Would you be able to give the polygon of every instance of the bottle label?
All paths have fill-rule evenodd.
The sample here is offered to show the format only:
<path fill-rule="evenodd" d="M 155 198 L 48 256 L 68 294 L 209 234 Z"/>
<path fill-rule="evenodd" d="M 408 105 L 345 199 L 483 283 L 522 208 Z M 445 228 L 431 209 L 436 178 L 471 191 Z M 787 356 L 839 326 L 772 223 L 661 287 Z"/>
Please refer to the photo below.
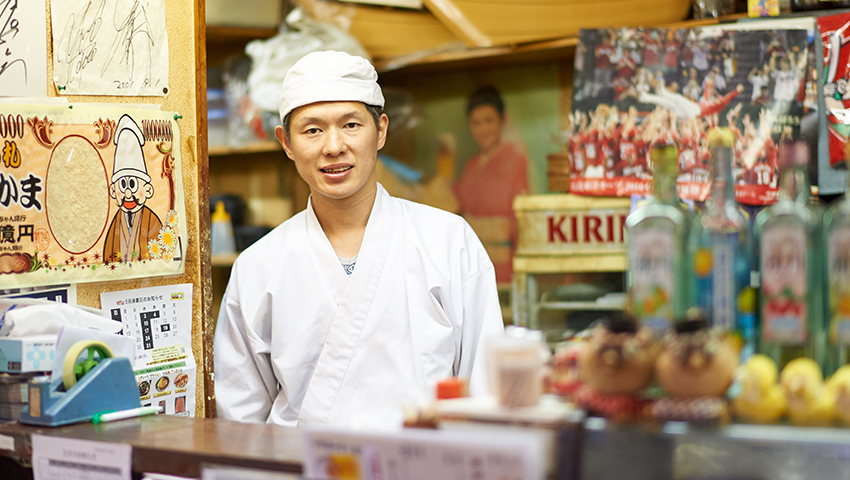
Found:
<path fill-rule="evenodd" d="M 632 278 L 631 291 L 634 313 L 642 324 L 652 329 L 656 335 L 663 335 L 672 323 L 675 273 L 674 265 L 675 241 L 673 233 L 661 231 L 640 231 L 633 234 L 630 243 L 629 261 Z"/>
<path fill-rule="evenodd" d="M 718 238 L 714 244 L 713 251 L 712 288 L 712 301 L 711 318 L 713 325 L 726 330 L 731 330 L 735 328 L 735 305 L 736 301 L 735 294 L 734 269 L 735 253 L 737 245 L 737 235 Z"/>
<path fill-rule="evenodd" d="M 735 328 L 735 312 L 736 298 L 734 268 L 735 257 L 738 241 L 738 234 L 712 235 L 711 240 L 712 246 L 698 249 L 695 254 L 694 261 L 694 271 L 697 277 L 698 297 L 698 305 L 704 309 L 709 316 L 713 325 L 725 330 L 731 330 Z"/>
<path fill-rule="evenodd" d="M 830 329 L 830 338 L 833 343 L 850 344 L 850 227 L 832 229 L 828 237 L 828 264 L 830 307 L 831 316 Z"/>
<path fill-rule="evenodd" d="M 761 242 L 761 270 L 762 294 L 764 298 L 762 310 L 763 326 L 763 337 L 766 342 L 774 342 L 790 344 L 801 344 L 805 342 L 807 334 L 807 306 L 806 301 L 808 286 L 807 256 L 809 247 L 805 230 L 785 225 L 764 230 Z"/>

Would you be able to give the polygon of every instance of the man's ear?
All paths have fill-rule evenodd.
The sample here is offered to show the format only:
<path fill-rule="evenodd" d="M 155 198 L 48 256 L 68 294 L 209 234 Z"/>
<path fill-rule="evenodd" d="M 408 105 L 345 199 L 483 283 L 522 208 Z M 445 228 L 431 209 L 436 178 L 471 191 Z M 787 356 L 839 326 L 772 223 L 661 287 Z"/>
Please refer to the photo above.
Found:
<path fill-rule="evenodd" d="M 291 146 L 286 136 L 286 133 L 282 125 L 275 126 L 274 132 L 277 139 L 283 148 L 288 157 L 292 160 L 294 160 L 294 156 L 292 152 Z"/>
<path fill-rule="evenodd" d="M 152 197 L 154 193 L 154 188 L 152 184 L 147 182 L 143 188 L 143 191 L 146 199 L 148 199 Z"/>
<path fill-rule="evenodd" d="M 378 125 L 378 141 L 377 150 L 381 150 L 384 146 L 386 141 L 388 129 L 389 121 L 387 114 L 382 114 L 379 120 Z"/>
<path fill-rule="evenodd" d="M 117 183 L 112 183 L 110 186 L 110 195 L 113 199 L 117 199 L 116 184 Z"/>

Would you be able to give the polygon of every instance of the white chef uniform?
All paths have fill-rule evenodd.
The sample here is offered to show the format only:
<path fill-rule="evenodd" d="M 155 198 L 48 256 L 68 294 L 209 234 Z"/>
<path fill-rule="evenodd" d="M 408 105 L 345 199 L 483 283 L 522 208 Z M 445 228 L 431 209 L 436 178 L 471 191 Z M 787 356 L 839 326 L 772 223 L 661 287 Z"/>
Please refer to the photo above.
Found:
<path fill-rule="evenodd" d="M 483 339 L 503 331 L 493 266 L 477 236 L 461 217 L 434 208 L 391 197 L 380 185 L 352 276 L 347 275 L 313 212 L 312 204 L 243 252 L 235 263 L 220 312 L 215 338 L 216 406 L 220 418 L 291 425 L 304 422 L 354 426 L 399 423 L 403 404 L 418 404 L 432 397 L 436 382 L 453 375 L 470 378 L 471 395 L 487 393 Z"/>

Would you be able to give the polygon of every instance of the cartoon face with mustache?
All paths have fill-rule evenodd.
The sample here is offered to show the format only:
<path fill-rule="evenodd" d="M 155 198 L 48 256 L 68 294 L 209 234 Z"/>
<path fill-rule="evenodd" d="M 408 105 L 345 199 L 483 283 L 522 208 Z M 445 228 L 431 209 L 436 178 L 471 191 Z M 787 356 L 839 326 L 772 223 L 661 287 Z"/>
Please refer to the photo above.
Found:
<path fill-rule="evenodd" d="M 154 189 L 146 167 L 143 149 L 145 138 L 135 121 L 129 115 L 124 115 L 118 123 L 117 132 L 114 139 L 116 145 L 113 169 L 109 192 L 119 208 L 112 220 L 105 238 L 104 245 L 103 258 L 108 261 L 131 261 L 149 258 L 148 244 L 151 238 L 155 238 L 161 228 L 161 222 L 155 213 L 144 204 L 154 195 Z"/>
<path fill-rule="evenodd" d="M 116 202 L 120 209 L 128 213 L 134 213 L 140 210 L 147 200 L 153 196 L 154 192 L 153 185 L 143 178 L 129 175 L 125 175 L 115 180 L 110 187 L 110 195 Z"/>

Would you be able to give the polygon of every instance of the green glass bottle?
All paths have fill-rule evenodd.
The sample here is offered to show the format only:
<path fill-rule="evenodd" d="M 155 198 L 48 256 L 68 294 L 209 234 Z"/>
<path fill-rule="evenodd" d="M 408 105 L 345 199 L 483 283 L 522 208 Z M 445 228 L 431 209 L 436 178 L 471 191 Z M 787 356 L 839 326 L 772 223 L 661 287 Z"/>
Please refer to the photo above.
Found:
<path fill-rule="evenodd" d="M 826 270 L 828 286 L 828 336 L 829 354 L 827 370 L 831 372 L 850 362 L 850 185 L 845 193 L 845 198 L 827 211 L 824 216 L 824 235 L 826 242 L 824 250 L 826 257 Z"/>
<path fill-rule="evenodd" d="M 676 171 L 677 153 L 674 145 L 663 144 L 653 147 L 649 155 L 653 165 L 653 198 L 649 203 L 633 211 L 626 219 L 628 239 L 629 293 L 633 314 L 640 323 L 651 328 L 656 336 L 661 336 L 672 326 L 673 318 L 682 318 L 687 308 L 691 306 L 690 291 L 687 284 L 689 264 L 686 260 L 687 235 L 690 228 L 691 216 L 679 203 L 676 193 Z"/>
<path fill-rule="evenodd" d="M 814 359 L 823 367 L 825 359 L 825 333 L 823 318 L 823 275 L 821 265 L 821 215 L 810 201 L 810 188 L 807 176 L 808 148 L 804 141 L 782 142 L 779 153 L 780 173 L 780 189 L 778 201 L 758 214 L 755 223 L 760 255 L 759 261 L 761 286 L 760 298 L 762 352 L 772 357 L 781 368 L 790 360 L 803 356 Z"/>
<path fill-rule="evenodd" d="M 711 194 L 705 210 L 695 219 L 690 237 L 693 255 L 693 267 L 697 305 L 705 312 L 712 326 L 728 331 L 742 329 L 741 313 L 737 296 L 750 284 L 752 240 L 752 235 L 748 220 L 738 207 L 734 199 L 732 177 L 733 147 L 735 139 L 735 133 L 729 128 L 715 128 L 709 132 L 708 140 L 712 155 L 713 180 Z"/>

